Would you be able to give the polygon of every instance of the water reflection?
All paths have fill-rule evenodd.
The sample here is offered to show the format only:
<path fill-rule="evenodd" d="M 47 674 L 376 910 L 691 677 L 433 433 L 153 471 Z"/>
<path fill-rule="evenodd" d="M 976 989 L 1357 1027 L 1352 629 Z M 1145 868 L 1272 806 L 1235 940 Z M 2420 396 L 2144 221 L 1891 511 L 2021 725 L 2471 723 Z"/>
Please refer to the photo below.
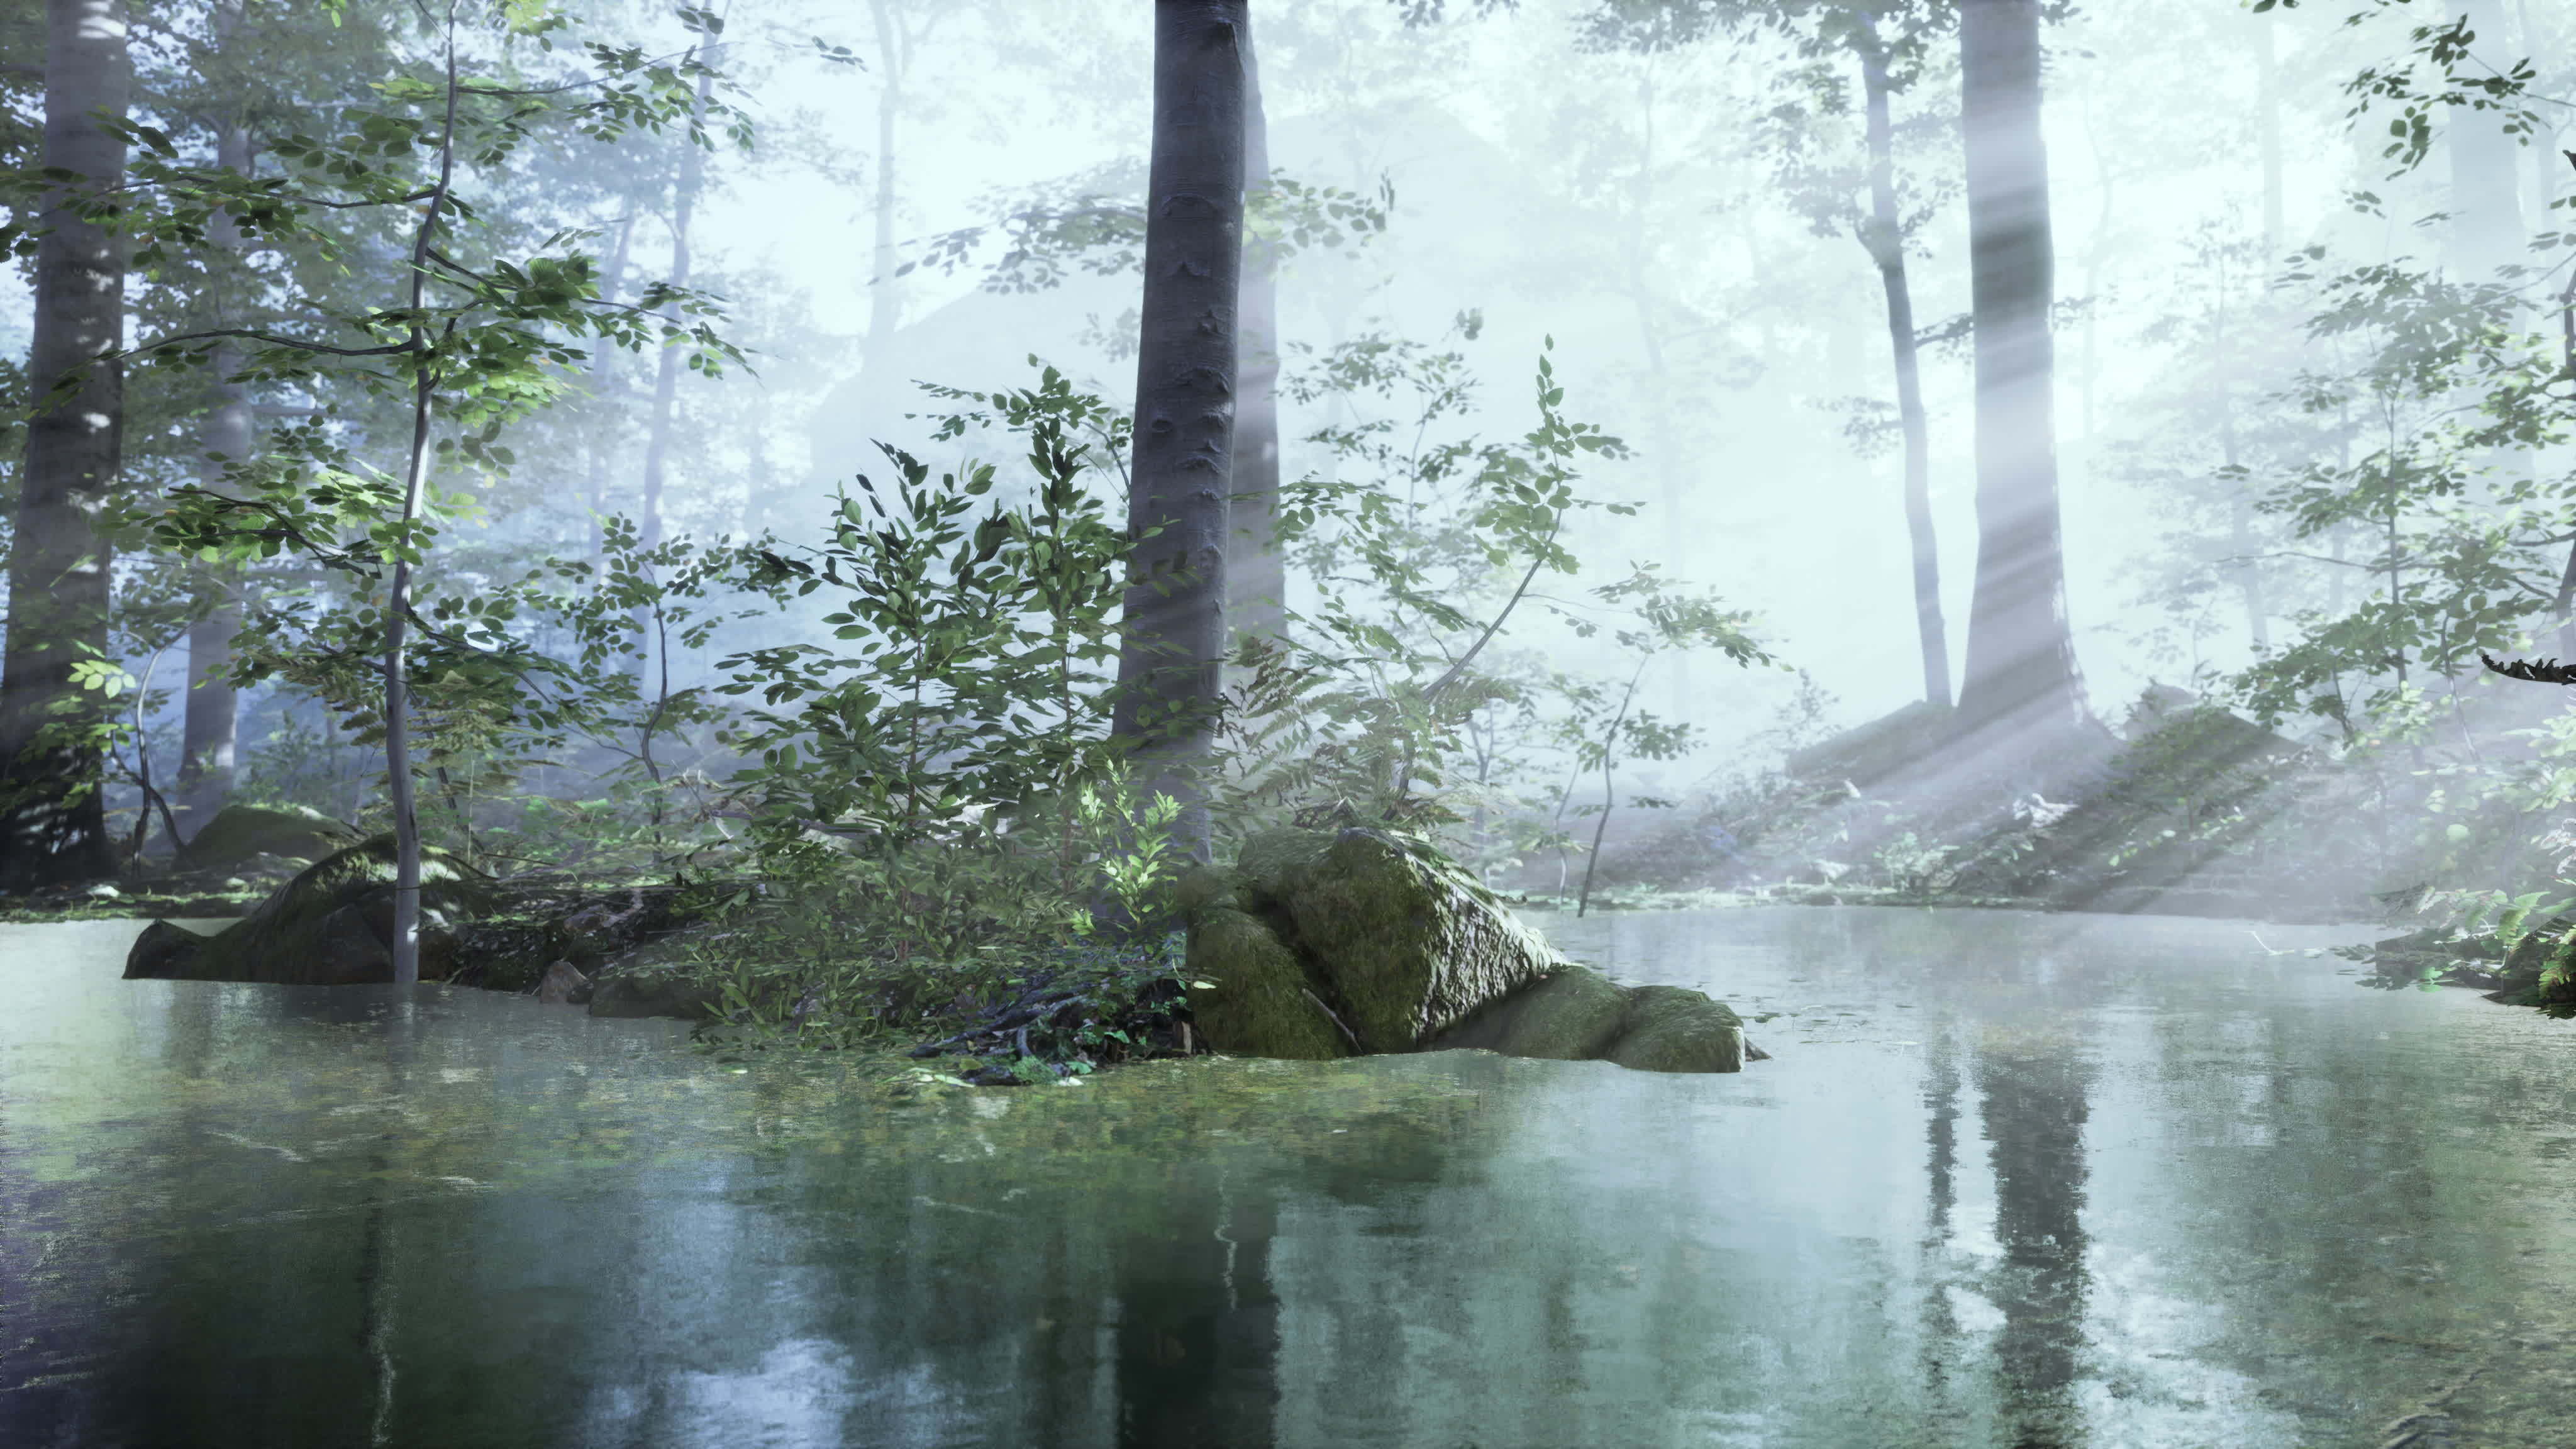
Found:
<path fill-rule="evenodd" d="M 0 1443 L 539 1445 L 1400 1445 L 2133 1446 L 2351 1443 L 2481 1365 L 2475 1384 L 2441 1404 L 2467 1443 L 2566 1444 L 2564 1343 L 2576 1244 L 2553 1211 L 2576 1180 L 2564 1143 L 2569 1029 L 2462 999 L 2355 991 L 2326 964 L 2261 956 L 2231 927 L 1795 910 L 1592 922 L 1570 940 L 1620 975 L 1709 986 L 1755 1015 L 1777 1059 L 1739 1077 L 1682 1079 L 1466 1054 L 1327 1066 L 1245 1063 L 1135 1070 L 1082 1088 L 889 1096 L 878 1063 L 769 1063 L 737 1076 L 653 1022 L 607 1022 L 470 992 L 304 991 L 114 980 L 122 939 L 0 934 L 22 1009 L 0 1021 Z"/>

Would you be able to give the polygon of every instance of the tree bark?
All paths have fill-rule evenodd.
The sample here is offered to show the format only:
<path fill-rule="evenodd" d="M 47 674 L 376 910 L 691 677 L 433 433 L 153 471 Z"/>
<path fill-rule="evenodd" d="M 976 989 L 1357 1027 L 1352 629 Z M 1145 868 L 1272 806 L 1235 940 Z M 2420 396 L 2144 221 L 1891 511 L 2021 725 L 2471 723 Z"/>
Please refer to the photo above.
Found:
<path fill-rule="evenodd" d="M 604 563 L 608 483 L 615 436 L 623 431 L 604 417 L 587 436 L 588 472 L 586 483 L 586 507 L 590 520 L 589 556 L 596 567 Z M 616 241 L 601 282 L 601 299 L 614 302 L 621 293 L 637 217 L 630 208 L 619 220 Z M 590 385 L 596 404 L 612 401 L 616 362 L 623 349 L 604 339 L 595 347 L 590 367 Z"/>
<path fill-rule="evenodd" d="M 2267 290 L 2279 268 L 2284 222 L 2284 167 L 2275 11 L 2251 16 L 2254 26 L 2258 97 L 2258 146 L 2262 175 L 2262 266 Z"/>
<path fill-rule="evenodd" d="M 110 546 L 92 522 L 121 477 L 122 368 L 111 356 L 122 344 L 124 269 L 122 245 L 106 228 L 78 216 L 70 203 L 120 185 L 125 150 L 99 116 L 124 117 L 130 84 L 124 14 L 120 0 L 47 0 L 43 164 L 77 176 L 47 209 L 38 246 L 29 384 L 32 403 L 10 565 L 10 618 L 0 661 L 0 884 L 18 890 L 108 876 L 115 866 L 101 791 L 101 752 L 95 740 L 40 738 L 48 725 L 82 731 L 101 720 L 104 693 L 82 690 L 73 675 L 76 662 L 105 656 L 108 644 Z"/>
<path fill-rule="evenodd" d="M 1230 627 L 1237 636 L 1277 636 L 1285 627 L 1285 573 L 1277 548 L 1277 509 L 1280 474 L 1280 443 L 1276 391 L 1279 368 L 1277 317 L 1277 246 L 1274 239 L 1245 234 L 1238 356 L 1239 387 L 1227 569 L 1227 603 Z M 1269 186 L 1270 174 L 1265 113 L 1253 40 L 1247 31 L 1243 44 L 1245 100 L 1244 169 L 1247 188 L 1255 193 Z"/>
<path fill-rule="evenodd" d="M 2017 732 L 2080 728 L 2089 721 L 2067 619 L 2056 460 L 2050 303 L 2053 295 L 2053 259 L 2046 155 L 2040 126 L 2041 60 L 2038 0 L 1965 0 L 1961 8 L 1964 129 L 1975 357 L 1978 551 L 1961 706 L 1963 725 L 1980 730 L 2006 724 Z"/>
<path fill-rule="evenodd" d="M 237 568 L 210 569 L 206 583 L 213 605 L 188 634 L 188 683 L 183 714 L 182 754 L 176 778 L 177 809 L 193 832 L 222 807 L 234 787 L 240 701 L 231 679 L 232 650 L 244 619 L 243 574 Z M 233 379 L 243 364 L 237 346 L 219 345 L 212 359 L 214 402 L 199 432 L 210 486 L 222 486 L 225 465 L 246 462 L 256 443 L 249 387 Z M 237 114 L 223 118 L 216 129 L 217 166 L 247 176 L 253 164 L 251 132 Z M 230 212 L 217 212 L 207 227 L 222 282 L 232 280 L 245 247 L 239 227 Z M 243 17 L 240 4 L 219 7 L 216 18 L 218 44 L 229 44 Z"/>
<path fill-rule="evenodd" d="M 639 529 L 641 549 L 650 554 L 663 540 L 662 503 L 666 483 L 681 347 L 666 343 L 660 352 L 644 463 L 643 496 Z M 683 135 L 674 189 L 671 223 L 673 254 L 668 280 L 672 286 L 683 287 L 689 284 L 693 261 L 690 236 L 696 200 L 704 179 L 704 149 Z M 711 96 L 711 77 L 700 76 L 694 104 L 702 116 Z M 676 320 L 680 314 L 676 302 L 664 310 L 666 316 Z"/>
<path fill-rule="evenodd" d="M 1921 389 L 1918 353 L 1901 219 L 1894 185 L 1890 79 L 1886 54 L 1873 19 L 1864 12 L 1857 38 L 1863 75 L 1872 213 L 1862 237 L 1881 274 L 1893 360 L 1905 465 L 1904 506 L 1910 541 L 1914 597 L 1926 702 L 1945 709 L 1953 702 L 1940 588 L 1937 542 L 1928 496 L 1928 424 Z"/>
<path fill-rule="evenodd" d="M 907 38 L 889 8 L 889 0 L 871 0 L 871 11 L 882 69 L 876 116 L 877 140 L 869 326 L 865 344 L 864 366 L 878 367 L 901 319 L 902 282 L 898 274 L 900 260 L 896 241 L 897 175 L 894 157 L 908 51 Z"/>
<path fill-rule="evenodd" d="M 1155 794 L 1172 796 L 1184 807 L 1173 844 L 1198 859 L 1207 859 L 1210 829 L 1196 769 L 1211 745 L 1224 643 L 1228 494 L 1231 487 L 1242 238 L 1246 0 L 1156 0 L 1154 108 L 1129 527 L 1140 540 L 1131 565 L 1113 730 L 1133 747 Z"/>

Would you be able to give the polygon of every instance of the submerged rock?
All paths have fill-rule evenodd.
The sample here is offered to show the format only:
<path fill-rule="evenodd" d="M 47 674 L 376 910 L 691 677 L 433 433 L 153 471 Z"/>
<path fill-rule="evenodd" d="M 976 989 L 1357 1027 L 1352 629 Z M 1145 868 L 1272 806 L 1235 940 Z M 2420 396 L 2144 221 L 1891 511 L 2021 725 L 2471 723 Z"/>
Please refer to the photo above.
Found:
<path fill-rule="evenodd" d="M 301 872 L 240 920 L 213 936 L 199 937 L 165 921 L 154 921 L 129 951 L 126 979 L 172 979 L 328 985 L 390 982 L 392 973 L 394 845 L 387 834 L 335 852 Z M 420 917 L 422 978 L 443 979 L 456 967 L 456 928 L 464 919 L 492 908 L 494 883 L 439 850 L 424 849 Z"/>
<path fill-rule="evenodd" d="M 670 1017 L 685 1019 L 711 1018 L 721 1014 L 723 998 L 716 988 L 667 974 L 651 972 L 628 972 L 601 976 L 593 985 L 587 1008 L 591 1016 L 617 1018 Z"/>
<path fill-rule="evenodd" d="M 261 855 L 313 862 L 358 842 L 358 834 L 341 822 L 306 807 L 227 805 L 194 831 L 173 862 L 183 872 L 237 872 Z"/>
<path fill-rule="evenodd" d="M 538 986 L 537 999 L 543 1004 L 583 1004 L 591 998 L 592 980 L 567 960 L 558 960 L 548 967 Z"/>
<path fill-rule="evenodd" d="M 1199 871 L 1181 884 L 1180 904 L 1188 922 L 1189 1001 L 1197 1030 L 1213 1048 L 1242 1055 L 1319 1059 L 1370 1053 L 1473 1047 L 1528 1057 L 1609 1060 L 1647 1071 L 1738 1072 L 1744 1059 L 1741 1023 L 1731 1010 L 1699 993 L 1676 987 L 1625 988 L 1567 960 L 1471 877 L 1422 842 L 1380 829 L 1270 831 L 1247 842 L 1234 869 Z"/>

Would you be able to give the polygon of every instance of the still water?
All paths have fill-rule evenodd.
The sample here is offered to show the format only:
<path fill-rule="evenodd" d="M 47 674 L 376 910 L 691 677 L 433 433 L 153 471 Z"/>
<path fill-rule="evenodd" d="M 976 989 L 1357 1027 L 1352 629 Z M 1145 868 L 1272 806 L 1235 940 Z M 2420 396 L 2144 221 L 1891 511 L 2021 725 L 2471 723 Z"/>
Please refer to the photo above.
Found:
<path fill-rule="evenodd" d="M 2563 1446 L 2576 1442 L 2576 1027 L 2454 993 L 2377 992 L 2300 948 L 2369 934 L 2178 920 L 1851 909 L 1613 916 L 1557 927 L 1562 943 L 1623 979 L 1698 985 L 1738 1005 L 1773 1058 L 1735 1077 L 1669 1077 L 1461 1052 L 1328 1066 L 1249 1062 L 1148 1065 L 1067 1089 L 889 1091 L 887 1062 L 758 1061 L 742 1072 L 691 1050 L 675 1023 L 606 1020 L 470 990 L 308 989 L 118 980 L 130 924 L 0 928 L 0 1445 L 18 1446 L 1378 1445 L 1452 1449 L 1702 1446 Z"/>

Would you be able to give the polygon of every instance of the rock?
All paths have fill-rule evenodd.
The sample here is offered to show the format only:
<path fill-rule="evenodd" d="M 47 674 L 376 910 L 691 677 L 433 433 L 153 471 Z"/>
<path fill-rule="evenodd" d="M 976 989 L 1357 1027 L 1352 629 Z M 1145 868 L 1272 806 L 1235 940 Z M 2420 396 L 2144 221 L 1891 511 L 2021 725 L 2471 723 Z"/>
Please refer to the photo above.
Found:
<path fill-rule="evenodd" d="M 1558 1060 L 1604 1059 L 1647 1071 L 1738 1072 L 1745 1057 L 1741 1022 L 1724 1004 L 1679 987 L 1626 988 L 1564 958 L 1465 872 L 1422 842 L 1386 830 L 1356 829 L 1273 831 L 1247 841 L 1233 870 L 1196 871 L 1180 883 L 1175 898 L 1188 922 L 1189 999 L 1197 1032 L 1217 1050 L 1244 1055 L 1321 1059 L 1364 1053 L 1470 1047 Z"/>
<path fill-rule="evenodd" d="M 594 983 L 587 1012 L 594 1017 L 630 1018 L 671 1017 L 686 1019 L 710 1018 L 721 1014 L 721 995 L 716 989 L 659 973 L 622 973 L 603 976 Z"/>
<path fill-rule="evenodd" d="M 312 862 L 357 843 L 358 835 L 343 823 L 301 805 L 276 807 L 227 805 L 196 829 L 175 859 L 179 870 L 236 873 L 255 856 L 266 855 Z"/>
<path fill-rule="evenodd" d="M 335 852 L 296 875 L 243 918 L 189 951 L 161 936 L 150 960 L 142 955 L 149 931 L 129 959 L 126 976 L 317 985 L 381 983 L 391 980 L 394 848 L 389 834 Z M 443 979 L 456 965 L 456 927 L 462 920 L 491 909 L 493 883 L 441 851 L 424 849 L 421 909 L 421 972 L 424 980 Z"/>
<path fill-rule="evenodd" d="M 1637 1070 L 1684 1073 L 1729 1073 L 1743 1070 L 1743 1042 L 1740 1018 L 1730 1008 L 1688 988 L 1665 985 L 1632 987 L 1629 1013 L 1618 1041 L 1604 1054 L 1606 1060 Z"/>
<path fill-rule="evenodd" d="M 1213 1044 L 1260 1043 L 1259 1055 L 1308 1060 L 1327 1060 L 1354 1054 L 1356 1047 L 1333 1023 L 1298 956 L 1262 921 L 1238 908 L 1238 898 L 1217 872 L 1201 872 L 1180 891 L 1185 902 L 1196 900 L 1188 915 L 1188 1001 L 1197 1033 Z"/>
<path fill-rule="evenodd" d="M 538 986 L 537 999 L 542 1004 L 580 1004 L 591 999 L 591 980 L 568 960 L 557 960 L 548 967 Z"/>
<path fill-rule="evenodd" d="M 1598 1059 L 1619 1039 L 1630 1014 L 1630 993 L 1590 968 L 1570 965 L 1526 989 L 1496 1001 L 1436 1041 L 1437 1048 L 1482 1048 L 1513 1056 L 1562 1060 Z"/>
<path fill-rule="evenodd" d="M 1433 1049 L 1482 1048 L 1513 1056 L 1562 1060 L 1607 1060 L 1632 1069 L 1671 1072 L 1736 1072 L 1747 1058 L 1740 1020 L 1732 1010 L 1696 991 L 1674 986 L 1621 987 L 1587 967 L 1570 964 L 1545 980 L 1498 1000 L 1431 1044 Z"/>
<path fill-rule="evenodd" d="M 1379 829 L 1350 828 L 1335 832 L 1279 830 L 1246 843 L 1242 872 L 1268 913 L 1285 913 L 1304 957 L 1323 964 L 1331 990 L 1318 994 L 1340 1014 L 1366 1051 L 1408 1051 L 1463 1019 L 1484 1003 L 1557 969 L 1563 960 L 1539 933 L 1520 923 L 1491 893 L 1423 843 Z"/>
<path fill-rule="evenodd" d="M 124 974 L 124 979 L 183 979 L 189 977 L 191 964 L 210 938 L 164 920 L 155 920 L 142 931 L 131 948 Z"/>

